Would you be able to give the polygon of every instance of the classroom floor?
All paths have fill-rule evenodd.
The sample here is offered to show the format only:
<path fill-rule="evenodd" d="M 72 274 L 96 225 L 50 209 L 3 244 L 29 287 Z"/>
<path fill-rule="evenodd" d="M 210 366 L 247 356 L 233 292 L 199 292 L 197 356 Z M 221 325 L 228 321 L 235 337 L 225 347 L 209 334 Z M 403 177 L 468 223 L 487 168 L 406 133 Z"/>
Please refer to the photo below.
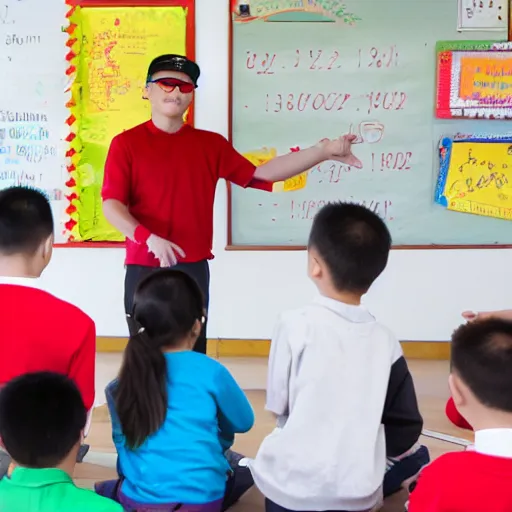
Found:
<path fill-rule="evenodd" d="M 433 459 L 446 452 L 465 449 L 460 443 L 471 439 L 471 434 L 460 430 L 450 424 L 444 414 L 444 407 L 448 394 L 447 382 L 448 368 L 448 361 L 427 361 L 411 360 L 409 365 L 414 378 L 424 422 L 425 431 L 446 434 L 448 441 L 423 436 L 421 442 L 429 447 Z M 250 456 L 254 456 L 262 439 L 274 428 L 274 422 L 272 416 L 264 410 L 267 361 L 262 358 L 231 358 L 221 360 L 229 369 L 247 394 L 254 408 L 256 415 L 256 426 L 248 433 L 237 437 L 235 450 Z M 105 406 L 100 406 L 94 411 L 91 429 L 87 441 L 92 447 L 83 464 L 77 465 L 75 475 L 77 484 L 91 489 L 95 481 L 116 477 L 114 448 L 112 443 L 109 417 Z M 121 354 L 99 354 L 97 360 L 97 389 L 101 389 L 116 375 L 121 359 Z M 262 512 L 264 509 L 262 497 L 256 489 L 252 489 L 243 498 L 239 504 L 233 508 L 233 512 Z M 382 512 L 403 512 L 403 505 L 406 499 L 405 492 L 387 499 Z"/>

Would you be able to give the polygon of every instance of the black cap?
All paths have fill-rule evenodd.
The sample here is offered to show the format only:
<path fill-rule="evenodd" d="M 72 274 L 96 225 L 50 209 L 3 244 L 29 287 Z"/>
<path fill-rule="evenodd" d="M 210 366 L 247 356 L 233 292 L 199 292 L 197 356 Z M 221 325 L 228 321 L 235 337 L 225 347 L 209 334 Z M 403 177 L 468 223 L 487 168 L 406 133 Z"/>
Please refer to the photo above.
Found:
<path fill-rule="evenodd" d="M 166 54 L 155 58 L 151 63 L 148 69 L 148 78 L 160 71 L 174 71 L 186 74 L 197 87 L 197 81 L 200 75 L 200 68 L 196 63 L 184 56 L 173 54 Z"/>

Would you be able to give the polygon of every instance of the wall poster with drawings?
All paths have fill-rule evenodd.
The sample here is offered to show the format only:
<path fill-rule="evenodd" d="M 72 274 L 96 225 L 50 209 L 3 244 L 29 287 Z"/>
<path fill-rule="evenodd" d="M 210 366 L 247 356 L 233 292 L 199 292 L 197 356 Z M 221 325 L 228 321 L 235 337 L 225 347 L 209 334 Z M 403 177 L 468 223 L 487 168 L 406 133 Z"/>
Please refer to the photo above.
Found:
<path fill-rule="evenodd" d="M 185 54 L 193 58 L 194 46 L 193 38 L 194 0 L 175 0 L 126 2 L 113 2 L 82 0 L 70 16 L 68 45 L 70 49 L 68 74 L 71 79 L 71 98 L 68 104 L 72 118 L 70 147 L 68 152 L 71 162 L 68 168 L 73 189 L 72 210 L 69 226 L 70 235 L 74 241 L 119 242 L 124 240 L 124 236 L 113 227 L 103 215 L 101 193 L 106 158 L 112 137 L 147 120 L 151 117 L 149 102 L 142 100 L 149 64 L 153 58 L 166 53 Z M 187 121 L 193 122 L 193 111 L 188 114 Z"/>
<path fill-rule="evenodd" d="M 2 75 L 0 82 L 0 188 L 19 185 L 34 187 L 40 189 L 46 193 L 51 203 L 56 226 L 55 237 L 57 243 L 66 242 L 65 224 L 69 219 L 67 198 L 65 160 L 68 113 L 65 106 L 66 70 L 66 35 L 62 30 L 67 8 L 62 0 L 0 0 L 0 68 Z"/>
<path fill-rule="evenodd" d="M 100 192 L 103 178 L 103 166 L 110 141 L 114 135 L 150 118 L 149 107 L 142 97 L 148 65 L 154 56 L 172 51 L 194 57 L 194 0 L 114 0 L 109 8 L 106 0 L 0 0 L 0 69 L 3 74 L 0 84 L 0 189 L 15 185 L 33 186 L 44 191 L 50 199 L 56 225 L 56 244 L 76 242 L 116 242 L 124 239 L 105 219 L 102 212 Z M 193 121 L 192 108 L 186 120 Z"/>
<path fill-rule="evenodd" d="M 474 31 L 481 30 L 488 31 L 507 30 L 508 24 L 509 0 L 458 0 L 458 30 L 465 31 Z"/>

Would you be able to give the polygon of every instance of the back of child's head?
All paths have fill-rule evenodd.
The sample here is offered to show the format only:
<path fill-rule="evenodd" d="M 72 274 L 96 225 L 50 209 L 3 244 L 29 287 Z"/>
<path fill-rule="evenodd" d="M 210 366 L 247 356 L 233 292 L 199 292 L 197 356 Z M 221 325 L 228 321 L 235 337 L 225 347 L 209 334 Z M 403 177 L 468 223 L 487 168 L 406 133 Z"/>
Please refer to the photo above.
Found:
<path fill-rule="evenodd" d="M 132 317 L 139 331 L 135 336 L 131 336 L 125 351 L 116 392 L 116 408 L 128 446 L 135 448 L 143 444 L 147 437 L 157 431 L 165 420 L 167 408 L 167 368 L 163 349 L 179 348 L 187 343 L 193 344 L 199 335 L 204 317 L 204 297 L 195 280 L 186 274 L 177 270 L 168 269 L 155 272 L 140 282 L 135 293 Z"/>
<path fill-rule="evenodd" d="M 365 207 L 350 203 L 336 202 L 328 204 L 321 209 L 315 217 L 309 238 L 308 249 L 314 251 L 327 267 L 333 286 L 339 291 L 364 294 L 386 267 L 391 246 L 391 237 L 388 229 L 380 217 Z"/>
<path fill-rule="evenodd" d="M 17 464 L 31 468 L 52 468 L 62 463 L 79 442 L 86 423 L 87 413 L 77 386 L 67 377 L 59 374 L 47 372 L 25 374 L 10 381 L 0 391 L 0 437 L 6 450 Z"/>
<path fill-rule="evenodd" d="M 470 322 L 458 328 L 452 335 L 451 352 L 451 369 L 465 384 L 480 403 L 489 408 L 505 412 L 512 413 L 512 322 L 496 319 Z"/>
<path fill-rule="evenodd" d="M 4 189 L 0 191 L 0 253 L 7 256 L 21 254 L 31 256 L 53 235 L 54 225 L 51 208 L 47 197 L 41 192 L 32 188 L 18 186 Z"/>

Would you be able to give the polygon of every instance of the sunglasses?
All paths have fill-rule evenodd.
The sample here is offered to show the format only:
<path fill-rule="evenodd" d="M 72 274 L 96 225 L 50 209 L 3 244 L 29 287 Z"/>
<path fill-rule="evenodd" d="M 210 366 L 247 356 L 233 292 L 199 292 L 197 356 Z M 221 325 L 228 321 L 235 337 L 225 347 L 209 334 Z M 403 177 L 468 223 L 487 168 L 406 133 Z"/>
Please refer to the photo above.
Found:
<path fill-rule="evenodd" d="M 171 78 L 161 78 L 153 80 L 149 80 L 148 83 L 153 83 L 159 86 L 164 92 L 169 93 L 173 92 L 177 87 L 181 93 L 187 94 L 194 91 L 196 87 L 194 84 L 182 81 L 177 79 Z"/>

